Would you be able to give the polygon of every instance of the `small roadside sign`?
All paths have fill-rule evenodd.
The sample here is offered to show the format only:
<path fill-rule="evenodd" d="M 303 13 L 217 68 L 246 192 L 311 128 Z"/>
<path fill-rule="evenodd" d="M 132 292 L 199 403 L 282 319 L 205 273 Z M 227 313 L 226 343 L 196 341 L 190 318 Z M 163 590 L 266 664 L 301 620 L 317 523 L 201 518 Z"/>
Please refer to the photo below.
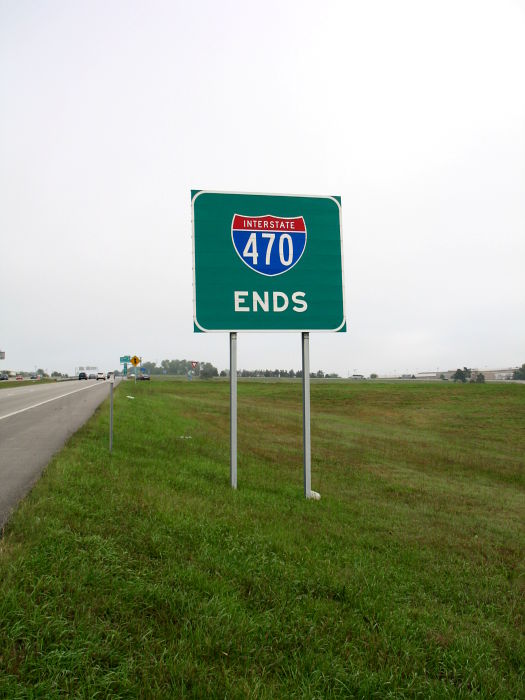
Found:
<path fill-rule="evenodd" d="M 193 369 L 195 369 L 198 363 L 197 361 L 192 361 L 191 364 Z"/>
<path fill-rule="evenodd" d="M 136 367 L 140 364 L 140 359 L 138 356 L 134 355 L 135 356 L 131 357 L 130 361 L 133 366 Z"/>

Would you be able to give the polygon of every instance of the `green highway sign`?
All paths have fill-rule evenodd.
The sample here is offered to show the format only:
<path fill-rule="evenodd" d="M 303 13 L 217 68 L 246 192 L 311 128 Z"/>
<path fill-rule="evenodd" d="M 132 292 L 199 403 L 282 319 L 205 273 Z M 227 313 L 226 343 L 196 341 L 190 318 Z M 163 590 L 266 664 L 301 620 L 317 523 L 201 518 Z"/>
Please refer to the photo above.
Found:
<path fill-rule="evenodd" d="M 130 357 L 129 355 L 125 355 L 120 357 L 120 364 L 126 363 L 130 362 Z"/>
<path fill-rule="evenodd" d="M 194 293 L 194 331 L 346 331 L 341 232 L 341 201 L 339 197 L 231 193 L 194 190 L 192 194 Z"/>

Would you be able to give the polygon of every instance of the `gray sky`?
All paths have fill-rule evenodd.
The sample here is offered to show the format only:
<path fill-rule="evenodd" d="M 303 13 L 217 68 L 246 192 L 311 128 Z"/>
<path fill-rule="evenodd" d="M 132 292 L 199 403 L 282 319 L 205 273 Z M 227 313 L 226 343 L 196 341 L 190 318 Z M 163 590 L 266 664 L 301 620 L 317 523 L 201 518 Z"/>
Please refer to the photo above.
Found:
<path fill-rule="evenodd" d="M 342 195 L 347 333 L 311 335 L 311 367 L 341 374 L 516 365 L 525 362 L 525 95 L 525 3 L 506 0 L 401 1 L 157 2 L 0 2 L 0 349 L 7 351 L 0 369 L 46 369 L 72 372 L 77 365 L 117 368 L 120 354 L 135 353 L 159 363 L 164 358 L 206 359 L 222 369 L 228 366 L 228 334 L 193 334 L 190 189 Z M 239 367 L 300 368 L 300 335 L 242 334 L 239 340 Z"/>

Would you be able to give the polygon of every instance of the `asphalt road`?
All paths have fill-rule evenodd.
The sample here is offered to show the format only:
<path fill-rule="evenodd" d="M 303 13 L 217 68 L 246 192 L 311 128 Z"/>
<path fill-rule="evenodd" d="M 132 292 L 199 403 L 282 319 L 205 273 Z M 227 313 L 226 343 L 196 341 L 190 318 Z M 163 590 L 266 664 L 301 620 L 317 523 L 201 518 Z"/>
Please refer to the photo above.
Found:
<path fill-rule="evenodd" d="M 11 512 L 32 487 L 53 455 L 62 448 L 67 439 L 83 425 L 109 393 L 109 381 L 87 380 L 20 387 L 14 386 L 0 390 L 0 529 L 6 522 Z"/>

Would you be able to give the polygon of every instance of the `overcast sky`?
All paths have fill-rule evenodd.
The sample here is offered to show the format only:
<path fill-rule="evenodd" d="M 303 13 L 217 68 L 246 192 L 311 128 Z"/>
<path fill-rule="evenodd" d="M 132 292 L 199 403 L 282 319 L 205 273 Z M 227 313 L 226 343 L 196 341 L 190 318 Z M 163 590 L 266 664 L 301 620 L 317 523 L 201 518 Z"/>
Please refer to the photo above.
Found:
<path fill-rule="evenodd" d="M 311 334 L 311 367 L 344 375 L 432 370 L 464 366 L 497 368 L 525 363 L 525 4 L 516 0 L 389 1 L 139 2 L 33 2 L 0 0 L 0 349 L 7 353 L 0 369 L 70 371 L 80 364 L 116 369 L 121 354 L 134 353 L 159 363 L 165 357 L 203 360 L 228 368 L 228 334 L 194 334 L 190 189 L 335 195 L 342 196 L 347 333 Z M 240 368 L 301 368 L 300 335 L 241 334 L 238 360 Z"/>

